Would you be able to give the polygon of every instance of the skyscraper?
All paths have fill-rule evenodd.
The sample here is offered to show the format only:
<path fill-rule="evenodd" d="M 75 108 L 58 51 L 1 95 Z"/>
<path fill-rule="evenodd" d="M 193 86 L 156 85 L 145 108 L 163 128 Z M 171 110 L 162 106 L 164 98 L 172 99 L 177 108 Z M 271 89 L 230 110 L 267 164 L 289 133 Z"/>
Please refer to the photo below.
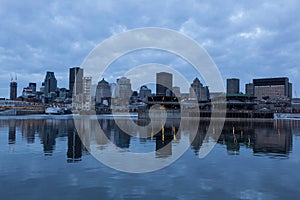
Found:
<path fill-rule="evenodd" d="M 12 80 L 10 83 L 10 100 L 16 100 L 17 98 L 17 82 Z"/>
<path fill-rule="evenodd" d="M 78 67 L 72 67 L 74 68 L 70 68 L 69 73 L 69 85 L 70 97 L 74 97 L 72 96 L 75 95 L 82 94 L 83 90 L 83 69 Z M 75 93 L 75 94 L 73 93 L 74 91 Z M 75 86 L 75 91 L 74 89 Z"/>
<path fill-rule="evenodd" d="M 130 79 L 129 79 L 125 77 L 121 77 L 121 78 L 117 80 L 117 84 L 115 89 L 115 93 L 116 103 L 124 106 L 125 105 L 129 104 L 130 96 L 131 98 L 133 90 L 132 92 L 131 86 Z"/>
<path fill-rule="evenodd" d="M 82 106 L 83 110 L 90 110 L 91 108 L 91 91 L 92 77 L 83 77 L 83 104 Z"/>
<path fill-rule="evenodd" d="M 195 78 L 192 84 L 191 83 L 190 92 L 190 98 L 197 98 L 198 101 L 208 101 L 209 99 L 209 91 L 207 86 L 203 86 L 203 85 L 198 78 Z"/>
<path fill-rule="evenodd" d="M 108 82 L 104 80 L 104 78 L 100 81 L 99 81 L 97 86 L 96 93 L 96 102 L 98 103 L 102 103 L 106 100 L 108 104 L 110 104 L 111 94 L 111 87 Z"/>
<path fill-rule="evenodd" d="M 156 74 L 156 95 L 159 96 L 172 96 L 173 80 L 173 75 L 170 73 L 165 72 L 161 72 Z"/>
<path fill-rule="evenodd" d="M 230 78 L 232 79 L 227 79 L 227 94 L 239 94 L 240 92 L 240 80 L 236 78 Z"/>
<path fill-rule="evenodd" d="M 54 93 L 57 89 L 57 81 L 55 77 L 54 72 L 49 72 L 49 70 L 46 74 L 44 82 L 45 87 L 44 91 L 45 97 L 51 97 L 51 93 Z"/>

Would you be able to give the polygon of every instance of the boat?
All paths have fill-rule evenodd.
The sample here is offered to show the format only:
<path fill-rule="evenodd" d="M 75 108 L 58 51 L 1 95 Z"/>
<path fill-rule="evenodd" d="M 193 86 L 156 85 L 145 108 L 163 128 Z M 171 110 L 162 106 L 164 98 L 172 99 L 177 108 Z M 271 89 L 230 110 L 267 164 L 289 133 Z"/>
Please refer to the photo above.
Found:
<path fill-rule="evenodd" d="M 63 109 L 62 109 L 58 107 L 50 107 L 46 108 L 45 112 L 46 114 L 59 115 L 64 114 L 64 113 Z"/>

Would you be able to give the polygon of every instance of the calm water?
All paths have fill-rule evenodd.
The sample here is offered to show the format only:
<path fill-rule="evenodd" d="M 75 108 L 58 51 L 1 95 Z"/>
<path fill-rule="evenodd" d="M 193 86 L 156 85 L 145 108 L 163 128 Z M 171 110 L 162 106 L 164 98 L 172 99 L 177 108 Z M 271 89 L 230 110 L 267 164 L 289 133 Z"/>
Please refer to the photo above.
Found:
<path fill-rule="evenodd" d="M 102 164 L 89 154 L 78 135 L 71 117 L 32 116 L 15 119 L 0 118 L 0 199 L 142 199 L 202 199 L 292 199 L 299 198 L 300 192 L 300 121 L 294 120 L 285 120 L 260 123 L 256 122 L 230 122 L 226 123 L 218 142 L 210 154 L 202 160 L 198 158 L 199 149 L 206 143 L 204 139 L 209 123 L 201 122 L 195 140 L 191 141 L 191 146 L 178 160 L 171 165 L 155 172 L 139 174 L 124 173 L 110 168 Z M 117 147 L 129 152 L 143 152 L 156 151 L 156 159 L 164 160 L 173 156 L 174 146 L 182 140 L 191 138 L 187 130 L 178 134 L 178 125 L 176 121 L 169 127 L 165 127 L 165 137 L 160 136 L 143 139 L 125 134 L 117 126 L 112 118 L 96 120 L 92 123 L 100 123 L 106 135 Z M 100 151 L 107 151 L 108 140 L 101 138 L 95 138 Z M 159 149 L 169 144 L 170 146 L 163 151 Z M 173 131 L 177 132 L 174 137 Z"/>

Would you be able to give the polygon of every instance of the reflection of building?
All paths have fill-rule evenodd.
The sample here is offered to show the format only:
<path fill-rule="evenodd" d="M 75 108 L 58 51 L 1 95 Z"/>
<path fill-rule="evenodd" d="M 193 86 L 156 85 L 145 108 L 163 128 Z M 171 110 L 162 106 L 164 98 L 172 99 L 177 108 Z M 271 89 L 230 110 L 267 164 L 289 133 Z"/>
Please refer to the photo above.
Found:
<path fill-rule="evenodd" d="M 265 97 L 267 97 L 271 99 L 291 99 L 292 97 L 292 85 L 293 84 L 289 83 L 289 79 L 285 77 L 281 78 L 271 78 L 257 79 L 253 79 L 254 95 L 257 99 L 261 100 Z"/>
<path fill-rule="evenodd" d="M 72 162 L 79 161 L 81 159 L 82 155 L 82 143 L 79 136 L 76 131 L 75 128 L 73 131 L 69 131 L 68 134 L 68 149 L 67 154 L 68 162 Z"/>
<path fill-rule="evenodd" d="M 239 94 L 240 92 L 240 80 L 235 78 L 230 78 L 232 79 L 227 79 L 227 94 Z"/>
<path fill-rule="evenodd" d="M 173 75 L 169 73 L 165 72 L 161 72 L 156 74 L 156 95 L 159 96 L 172 96 L 172 91 L 173 79 Z"/>
<path fill-rule="evenodd" d="M 279 124 L 276 130 L 272 127 L 268 128 L 264 127 L 256 127 L 255 132 L 255 144 L 253 150 L 256 153 L 260 153 L 258 152 L 265 153 L 270 153 L 287 154 L 291 151 L 292 147 L 292 137 L 291 128 L 289 127 L 282 126 Z"/>
<path fill-rule="evenodd" d="M 11 144 L 15 144 L 16 138 L 16 121 L 14 120 L 10 120 L 9 122 L 9 126 L 8 139 L 8 143 Z"/>
<path fill-rule="evenodd" d="M 78 67 L 72 67 L 74 68 L 70 68 L 69 73 L 69 87 L 70 97 L 76 96 L 78 94 L 82 94 L 83 86 L 83 69 Z M 75 94 L 72 93 L 75 91 L 75 93 Z M 75 88 L 75 90 L 74 91 L 74 86 Z"/>
<path fill-rule="evenodd" d="M 10 84 L 10 100 L 16 100 L 17 98 L 17 82 L 13 81 L 11 81 Z"/>
<path fill-rule="evenodd" d="M 195 78 L 192 84 L 191 83 L 190 92 L 190 98 L 194 98 L 198 100 L 199 101 L 208 101 L 209 99 L 209 91 L 207 86 L 203 86 L 203 85 L 198 78 Z"/>
<path fill-rule="evenodd" d="M 96 93 L 96 102 L 99 103 L 103 104 L 110 105 L 111 97 L 111 88 L 108 82 L 104 80 L 104 78 L 100 81 L 99 81 L 97 86 Z"/>
<path fill-rule="evenodd" d="M 44 91 L 45 97 L 49 97 L 50 98 L 55 97 L 55 92 L 57 89 L 57 81 L 55 77 L 54 72 L 49 72 L 49 70 L 46 74 L 44 82 L 44 88 L 45 86 Z"/>

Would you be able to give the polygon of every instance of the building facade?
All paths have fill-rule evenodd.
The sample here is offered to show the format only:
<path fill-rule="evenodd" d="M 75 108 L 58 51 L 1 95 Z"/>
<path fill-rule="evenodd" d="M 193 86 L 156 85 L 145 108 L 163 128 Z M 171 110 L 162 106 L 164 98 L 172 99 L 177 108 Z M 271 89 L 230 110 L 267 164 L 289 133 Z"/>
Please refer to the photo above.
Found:
<path fill-rule="evenodd" d="M 96 103 L 100 103 L 103 104 L 105 100 L 108 104 L 110 104 L 111 98 L 111 88 L 110 84 L 106 81 L 105 82 L 104 77 L 100 82 L 99 80 L 96 90 L 96 97 L 95 99 Z"/>
<path fill-rule="evenodd" d="M 44 93 L 45 97 L 52 98 L 55 96 L 55 93 L 57 89 L 57 81 L 55 77 L 54 72 L 49 72 L 49 70 L 46 74 L 44 81 Z"/>
<path fill-rule="evenodd" d="M 253 83 L 248 83 L 246 84 L 245 85 L 245 94 L 252 96 L 254 96 L 254 92 Z"/>
<path fill-rule="evenodd" d="M 172 96 L 173 80 L 173 75 L 169 73 L 165 72 L 161 72 L 156 74 L 156 96 Z"/>
<path fill-rule="evenodd" d="M 280 78 L 273 78 L 253 79 L 254 96 L 259 100 L 266 98 L 274 100 L 283 100 L 292 99 L 292 85 L 287 77 L 284 77 Z"/>
<path fill-rule="evenodd" d="M 227 79 L 227 94 L 239 94 L 240 92 L 240 80 L 236 78 L 230 78 L 232 79 Z"/>
<path fill-rule="evenodd" d="M 91 93 L 92 77 L 83 77 L 83 98 L 82 109 L 85 110 L 91 110 L 91 104 L 92 100 Z"/>
<path fill-rule="evenodd" d="M 151 89 L 149 89 L 146 85 L 142 85 L 144 86 L 141 86 L 139 93 L 140 97 L 143 102 L 146 102 L 148 98 L 149 96 L 150 98 L 152 91 L 151 93 Z"/>
<path fill-rule="evenodd" d="M 191 83 L 190 92 L 190 98 L 195 99 L 197 99 L 199 101 L 208 101 L 210 97 L 209 96 L 209 90 L 207 86 L 203 86 L 203 85 L 198 78 L 195 78 L 192 84 Z"/>
<path fill-rule="evenodd" d="M 15 81 L 11 81 L 10 84 L 10 100 L 16 100 L 17 98 L 17 82 Z"/>
<path fill-rule="evenodd" d="M 69 69 L 69 89 L 70 97 L 76 96 L 76 95 L 84 93 L 83 92 L 83 69 L 78 67 L 74 67 Z"/>
<path fill-rule="evenodd" d="M 131 88 L 131 86 L 130 79 L 125 78 L 127 77 L 122 77 L 119 79 L 117 79 L 117 83 L 115 89 L 115 99 L 116 99 L 115 103 L 118 105 L 124 105 L 122 106 L 129 104 L 130 97 L 131 97 L 133 92 Z"/>

